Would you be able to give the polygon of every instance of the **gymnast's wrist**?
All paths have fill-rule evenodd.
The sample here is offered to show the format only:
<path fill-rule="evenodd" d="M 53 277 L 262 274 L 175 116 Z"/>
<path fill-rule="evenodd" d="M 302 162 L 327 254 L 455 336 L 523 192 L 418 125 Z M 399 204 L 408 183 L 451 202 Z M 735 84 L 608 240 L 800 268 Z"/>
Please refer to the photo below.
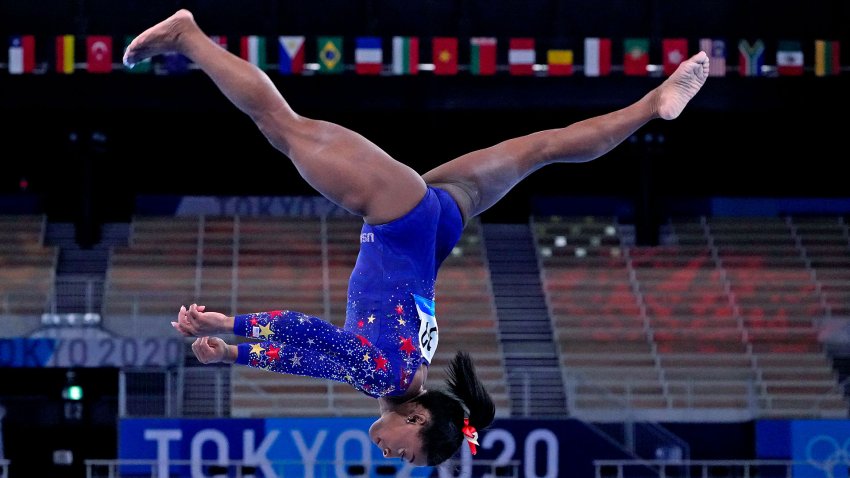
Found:
<path fill-rule="evenodd" d="M 224 356 L 221 362 L 225 363 L 232 364 L 236 362 L 238 355 L 238 347 L 235 345 L 226 344 L 224 350 Z"/>
<path fill-rule="evenodd" d="M 235 317 L 231 316 L 225 316 L 222 320 L 220 327 L 220 332 L 225 333 L 232 333 L 234 329 L 235 321 Z"/>

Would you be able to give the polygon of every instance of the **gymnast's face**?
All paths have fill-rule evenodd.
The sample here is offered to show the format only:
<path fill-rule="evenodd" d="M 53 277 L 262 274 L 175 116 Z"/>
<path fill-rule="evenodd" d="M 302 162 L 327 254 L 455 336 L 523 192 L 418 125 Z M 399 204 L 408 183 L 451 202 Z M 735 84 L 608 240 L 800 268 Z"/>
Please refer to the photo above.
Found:
<path fill-rule="evenodd" d="M 372 441 L 379 447 L 384 457 L 389 458 L 399 458 L 416 466 L 427 466 L 427 453 L 423 450 L 421 439 L 419 434 L 430 418 L 430 413 L 423 408 L 418 407 L 408 413 L 399 410 L 385 412 L 370 427 L 369 434 Z"/>

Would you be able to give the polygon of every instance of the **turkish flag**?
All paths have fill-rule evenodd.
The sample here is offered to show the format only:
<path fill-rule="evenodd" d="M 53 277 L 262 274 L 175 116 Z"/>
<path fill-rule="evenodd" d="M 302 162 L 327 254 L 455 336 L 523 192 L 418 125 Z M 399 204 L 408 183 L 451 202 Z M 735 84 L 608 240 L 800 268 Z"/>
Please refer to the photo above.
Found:
<path fill-rule="evenodd" d="M 111 36 L 105 36 L 91 35 L 86 37 L 87 63 L 87 71 L 91 73 L 108 73 L 112 71 L 112 40 Z"/>

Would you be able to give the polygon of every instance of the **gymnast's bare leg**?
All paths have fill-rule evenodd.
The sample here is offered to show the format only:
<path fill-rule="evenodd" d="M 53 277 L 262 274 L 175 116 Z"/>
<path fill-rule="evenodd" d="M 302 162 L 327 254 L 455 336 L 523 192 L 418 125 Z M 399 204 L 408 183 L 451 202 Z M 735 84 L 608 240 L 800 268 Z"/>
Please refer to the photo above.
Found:
<path fill-rule="evenodd" d="M 679 116 L 687 104 L 701 88 L 708 76 L 709 60 L 705 52 L 700 52 L 679 65 L 676 71 L 660 85 L 632 104 L 616 111 L 584 120 L 559 129 L 545 130 L 505 141 L 491 147 L 466 154 L 439 166 L 423 175 L 427 183 L 448 190 L 457 201 L 466 219 L 481 213 L 493 205 L 521 180 L 543 166 L 554 163 L 576 163 L 590 161 L 610 151 L 646 123 L 657 118 L 671 120 Z"/>
<path fill-rule="evenodd" d="M 155 55 L 170 52 L 182 53 L 198 65 L 237 108 L 249 116 L 272 145 L 291 160 L 303 178 L 315 189 L 330 200 L 372 224 L 383 223 L 400 217 L 412 209 L 425 195 L 426 184 L 417 172 L 392 158 L 377 146 L 357 133 L 333 123 L 303 117 L 294 112 L 265 72 L 248 62 L 216 45 L 198 26 L 191 12 L 183 9 L 143 32 L 131 42 L 124 54 L 124 63 L 131 65 Z"/>
<path fill-rule="evenodd" d="M 458 157 L 420 176 L 410 168 L 392 158 L 375 145 L 355 132 L 328 122 L 309 119 L 295 114 L 263 70 L 216 46 L 200 29 L 189 11 L 182 10 L 142 33 L 129 45 L 124 57 L 125 63 L 132 64 L 154 55 L 171 51 L 182 53 L 195 62 L 239 109 L 251 117 L 272 145 L 289 157 L 307 182 L 330 200 L 373 223 L 382 223 L 399 217 L 412 209 L 423 196 L 426 183 L 446 189 L 457 201 L 465 219 L 478 215 L 494 204 L 521 180 L 547 164 L 562 162 L 586 162 L 603 155 L 618 145 L 643 125 L 654 119 L 675 119 L 700 89 L 708 76 L 709 62 L 706 54 L 701 52 L 683 62 L 669 78 L 636 102 L 617 111 L 587 119 L 562 128 L 540 131 Z"/>

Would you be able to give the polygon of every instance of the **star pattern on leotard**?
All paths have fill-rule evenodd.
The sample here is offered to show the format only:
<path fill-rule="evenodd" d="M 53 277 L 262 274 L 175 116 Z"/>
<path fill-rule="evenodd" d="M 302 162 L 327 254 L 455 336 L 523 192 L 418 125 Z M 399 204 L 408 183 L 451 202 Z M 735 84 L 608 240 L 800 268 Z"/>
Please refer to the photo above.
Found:
<path fill-rule="evenodd" d="M 401 345 L 398 349 L 406 353 L 408 357 L 416 350 L 412 343 L 412 337 L 400 337 L 400 341 Z"/>
<path fill-rule="evenodd" d="M 382 370 L 386 371 L 387 369 L 387 363 L 388 361 L 384 358 L 380 356 L 374 358 L 375 364 L 375 371 Z"/>
<path fill-rule="evenodd" d="M 374 397 L 401 393 L 409 387 L 414 374 L 423 361 L 416 339 L 420 322 L 409 284 L 386 296 L 382 306 L 368 301 L 368 307 L 353 310 L 349 301 L 348 318 L 345 327 L 337 327 L 322 319 L 293 311 L 283 310 L 249 314 L 235 324 L 235 332 L 246 336 L 263 340 L 262 344 L 250 344 L 245 346 L 241 363 L 265 370 L 326 378 L 349 384 L 354 388 Z M 412 289 L 433 298 L 433 284 L 423 289 L 418 286 Z"/>
<path fill-rule="evenodd" d="M 272 334 L 270 324 L 266 323 L 267 324 L 263 324 L 259 325 L 259 335 L 258 333 L 259 338 L 264 339 L 269 339 Z"/>
<path fill-rule="evenodd" d="M 296 353 L 289 359 L 293 366 L 300 366 L 301 364 L 301 359 L 303 358 L 302 356 L 298 356 L 296 351 Z"/>

